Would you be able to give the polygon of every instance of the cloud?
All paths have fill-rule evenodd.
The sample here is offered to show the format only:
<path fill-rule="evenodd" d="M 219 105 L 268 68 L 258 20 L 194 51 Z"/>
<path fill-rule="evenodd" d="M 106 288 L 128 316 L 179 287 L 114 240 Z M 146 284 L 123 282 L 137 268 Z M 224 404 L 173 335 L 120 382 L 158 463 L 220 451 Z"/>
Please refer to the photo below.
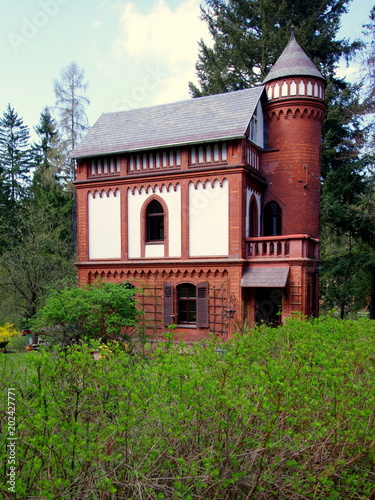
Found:
<path fill-rule="evenodd" d="M 179 6 L 172 8 L 166 4 L 166 0 L 157 0 L 151 10 L 147 13 L 143 13 L 135 3 L 126 3 L 122 8 L 120 19 L 121 34 L 115 41 L 114 46 L 117 58 L 130 57 L 134 66 L 160 65 L 168 76 L 163 81 L 159 92 L 154 99 L 154 104 L 188 97 L 187 88 L 188 81 L 195 80 L 195 64 L 198 58 L 198 41 L 203 37 L 207 43 L 209 35 L 206 23 L 200 20 L 200 0 L 182 0 Z"/>
<path fill-rule="evenodd" d="M 345 78 L 348 82 L 353 82 L 358 79 L 360 72 L 360 68 L 358 63 L 354 62 L 352 62 L 348 65 L 345 61 L 341 61 L 341 62 L 336 71 L 336 76 L 339 78 Z"/>
<path fill-rule="evenodd" d="M 90 27 L 93 28 L 97 28 L 101 26 L 102 26 L 102 22 L 98 21 L 95 21 L 91 23 Z"/>

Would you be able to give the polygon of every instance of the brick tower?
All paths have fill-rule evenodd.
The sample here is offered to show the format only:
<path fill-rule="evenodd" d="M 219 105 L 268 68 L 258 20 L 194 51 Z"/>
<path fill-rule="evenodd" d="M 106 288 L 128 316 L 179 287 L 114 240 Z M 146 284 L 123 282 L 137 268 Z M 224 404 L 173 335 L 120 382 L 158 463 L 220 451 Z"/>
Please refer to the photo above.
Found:
<path fill-rule="evenodd" d="M 267 133 L 267 147 L 269 151 L 263 155 L 262 172 L 269 182 L 264 204 L 274 200 L 280 207 L 282 215 L 281 226 L 281 234 L 306 234 L 314 238 L 319 238 L 320 161 L 321 126 L 325 111 L 324 96 L 324 78 L 292 35 L 288 44 L 264 81 L 268 100 L 265 110 L 265 117 Z"/>
<path fill-rule="evenodd" d="M 298 310 L 308 316 L 315 316 L 318 312 L 318 277 L 320 222 L 320 189 L 321 127 L 325 111 L 324 94 L 325 81 L 322 75 L 300 46 L 292 33 L 290 41 L 263 82 L 266 88 L 267 102 L 264 107 L 264 114 L 266 134 L 266 148 L 262 156 L 261 171 L 268 181 L 263 200 L 263 236 L 291 235 L 295 238 L 301 237 L 305 242 L 305 248 L 301 247 L 301 253 L 289 254 L 289 289 L 287 293 L 288 299 L 284 298 L 283 316 Z"/>

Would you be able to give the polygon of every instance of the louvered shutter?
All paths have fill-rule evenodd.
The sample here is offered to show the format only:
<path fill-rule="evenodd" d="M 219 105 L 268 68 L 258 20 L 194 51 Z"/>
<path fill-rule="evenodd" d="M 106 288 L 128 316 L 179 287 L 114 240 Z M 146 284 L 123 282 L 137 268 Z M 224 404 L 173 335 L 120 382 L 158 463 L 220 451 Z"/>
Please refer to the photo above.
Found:
<path fill-rule="evenodd" d="M 208 282 L 202 282 L 197 284 L 197 326 L 200 328 L 209 328 L 208 300 Z"/>
<path fill-rule="evenodd" d="M 168 326 L 172 324 L 173 324 L 173 304 L 174 300 L 173 287 L 170 283 L 166 282 L 164 284 L 164 326 Z"/>

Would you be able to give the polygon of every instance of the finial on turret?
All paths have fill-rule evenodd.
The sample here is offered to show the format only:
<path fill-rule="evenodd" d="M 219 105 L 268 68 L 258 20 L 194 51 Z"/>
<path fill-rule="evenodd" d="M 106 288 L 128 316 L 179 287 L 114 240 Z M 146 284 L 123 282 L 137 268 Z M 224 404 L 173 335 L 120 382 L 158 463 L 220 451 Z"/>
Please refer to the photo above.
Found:
<path fill-rule="evenodd" d="M 296 39 L 295 38 L 295 27 L 293 24 L 291 27 L 291 35 L 290 40 Z"/>

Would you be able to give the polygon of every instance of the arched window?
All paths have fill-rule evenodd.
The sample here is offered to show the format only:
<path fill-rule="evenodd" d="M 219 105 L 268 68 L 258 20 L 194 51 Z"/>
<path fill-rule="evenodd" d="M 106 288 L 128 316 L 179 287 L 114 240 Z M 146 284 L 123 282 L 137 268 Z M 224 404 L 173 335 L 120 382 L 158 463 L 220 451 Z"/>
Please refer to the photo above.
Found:
<path fill-rule="evenodd" d="M 258 205 L 255 196 L 252 196 L 250 203 L 249 216 L 249 237 L 257 237 L 258 235 Z"/>
<path fill-rule="evenodd" d="M 264 236 L 277 236 L 282 234 L 282 214 L 281 209 L 278 203 L 274 201 L 270 201 L 265 207 L 264 212 Z"/>
<path fill-rule="evenodd" d="M 153 199 L 150 203 L 147 209 L 146 216 L 146 242 L 159 241 L 164 241 L 164 213 L 163 208 L 159 201 Z"/>

